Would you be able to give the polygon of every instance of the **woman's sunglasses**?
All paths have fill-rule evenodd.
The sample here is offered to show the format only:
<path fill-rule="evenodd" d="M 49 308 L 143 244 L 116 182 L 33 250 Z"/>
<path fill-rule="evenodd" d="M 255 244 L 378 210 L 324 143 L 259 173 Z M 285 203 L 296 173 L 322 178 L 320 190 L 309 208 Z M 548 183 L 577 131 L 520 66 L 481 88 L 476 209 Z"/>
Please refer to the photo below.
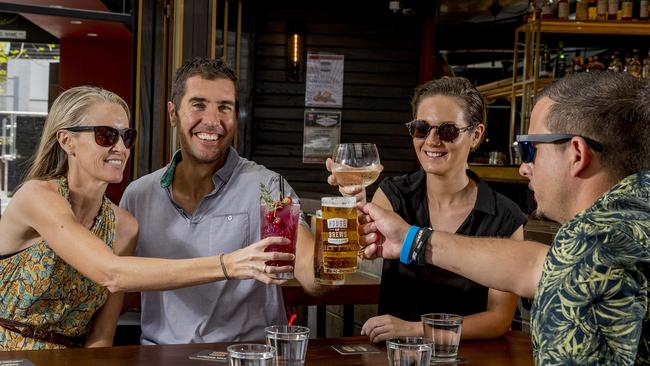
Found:
<path fill-rule="evenodd" d="M 469 131 L 476 127 L 475 125 L 466 126 L 461 128 L 457 127 L 455 123 L 451 122 L 444 122 L 438 125 L 434 126 L 423 120 L 413 120 L 413 121 L 406 123 L 410 135 L 416 139 L 426 139 L 432 129 L 434 130 L 440 141 L 452 143 L 456 140 L 461 132 Z"/>
<path fill-rule="evenodd" d="M 95 141 L 99 146 L 106 147 L 111 147 L 115 146 L 121 137 L 126 148 L 129 149 L 135 144 L 137 133 L 136 129 L 130 128 L 118 129 L 107 126 L 76 126 L 74 127 L 65 128 L 65 130 L 73 132 L 94 132 Z"/>
<path fill-rule="evenodd" d="M 565 142 L 577 136 L 583 138 L 593 150 L 599 152 L 603 151 L 603 148 L 601 144 L 594 140 L 580 135 L 570 134 L 533 134 L 529 135 L 517 135 L 517 146 L 523 163 L 533 163 L 536 153 L 536 148 L 535 144 L 544 143 L 558 143 Z"/>

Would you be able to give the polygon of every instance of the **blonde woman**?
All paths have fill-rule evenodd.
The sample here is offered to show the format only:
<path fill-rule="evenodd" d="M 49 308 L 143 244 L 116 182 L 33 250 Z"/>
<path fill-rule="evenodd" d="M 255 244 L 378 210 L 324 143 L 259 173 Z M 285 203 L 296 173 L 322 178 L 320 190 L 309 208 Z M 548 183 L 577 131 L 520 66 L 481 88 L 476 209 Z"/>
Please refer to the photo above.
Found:
<path fill-rule="evenodd" d="M 210 257 L 176 260 L 131 257 L 138 233 L 138 223 L 129 213 L 113 204 L 104 194 L 108 184 L 120 182 L 132 147 L 136 140 L 136 130 L 129 128 L 129 109 L 125 102 L 114 93 L 95 87 L 83 86 L 67 90 L 56 99 L 47 118 L 37 154 L 24 182 L 15 194 L 0 221 L 0 350 L 49 349 L 85 346 L 90 347 L 111 346 L 117 317 L 121 308 L 123 291 L 150 291 L 171 289 L 227 279 L 255 279 L 265 283 L 282 283 L 269 277 L 273 273 L 291 271 L 292 267 L 266 267 L 264 262 L 270 260 L 292 260 L 293 254 L 263 251 L 270 244 L 287 244 L 288 240 L 281 238 L 269 238 L 234 252 Z"/>

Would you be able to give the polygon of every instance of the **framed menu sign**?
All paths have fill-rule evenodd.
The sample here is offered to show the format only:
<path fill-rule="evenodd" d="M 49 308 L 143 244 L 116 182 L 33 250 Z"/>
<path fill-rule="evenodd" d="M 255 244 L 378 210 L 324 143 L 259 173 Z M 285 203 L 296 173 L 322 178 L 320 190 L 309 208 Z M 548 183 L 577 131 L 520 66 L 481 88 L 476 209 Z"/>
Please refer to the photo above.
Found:
<path fill-rule="evenodd" d="M 303 163 L 309 163 L 320 164 L 324 163 L 327 158 L 332 156 L 334 148 L 338 145 L 340 140 L 341 118 L 341 111 L 331 110 L 305 110 L 304 115 L 303 155 Z"/>
<path fill-rule="evenodd" d="M 342 107 L 343 93 L 344 61 L 344 55 L 308 53 L 307 58 L 305 106 L 310 107 L 338 108 Z"/>

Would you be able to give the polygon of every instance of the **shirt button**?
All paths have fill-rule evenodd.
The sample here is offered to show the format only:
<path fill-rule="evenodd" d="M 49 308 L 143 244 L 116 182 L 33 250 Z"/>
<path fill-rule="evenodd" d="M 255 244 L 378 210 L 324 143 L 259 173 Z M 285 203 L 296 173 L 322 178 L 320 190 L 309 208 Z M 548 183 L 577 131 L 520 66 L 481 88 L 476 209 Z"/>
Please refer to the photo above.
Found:
<path fill-rule="evenodd" d="M 229 215 L 227 218 L 228 221 L 232 221 L 233 218 L 232 215 Z"/>

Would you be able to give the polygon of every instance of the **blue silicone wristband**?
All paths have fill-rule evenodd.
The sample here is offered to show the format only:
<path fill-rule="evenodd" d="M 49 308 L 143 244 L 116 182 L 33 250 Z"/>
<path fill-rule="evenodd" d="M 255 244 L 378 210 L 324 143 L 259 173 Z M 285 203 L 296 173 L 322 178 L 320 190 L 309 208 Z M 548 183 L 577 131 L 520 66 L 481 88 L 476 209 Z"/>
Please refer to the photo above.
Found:
<path fill-rule="evenodd" d="M 416 234 L 420 228 L 418 226 L 412 225 L 408 231 L 404 239 L 402 248 L 400 254 L 400 262 L 407 265 L 411 263 L 412 259 L 410 258 L 410 254 L 411 250 Z"/>

